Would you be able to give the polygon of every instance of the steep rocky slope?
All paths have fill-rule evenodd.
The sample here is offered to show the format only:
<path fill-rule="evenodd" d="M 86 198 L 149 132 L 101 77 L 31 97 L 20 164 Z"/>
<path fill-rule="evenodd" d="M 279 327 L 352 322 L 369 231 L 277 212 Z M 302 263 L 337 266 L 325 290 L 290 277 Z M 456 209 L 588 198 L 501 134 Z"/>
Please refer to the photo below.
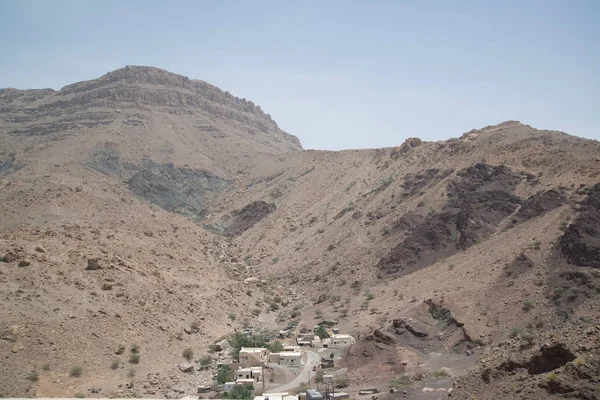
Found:
<path fill-rule="evenodd" d="M 0 372 L 0 395 L 66 396 L 102 387 L 101 395 L 174 397 L 192 393 L 211 377 L 204 372 L 182 373 L 177 367 L 187 346 L 199 358 L 217 338 L 247 324 L 277 329 L 299 314 L 301 325 L 313 326 L 315 314 L 339 321 L 341 328 L 361 338 L 345 361 L 353 384 L 387 384 L 395 376 L 407 373 L 407 388 L 436 383 L 435 371 L 448 371 L 439 384 L 459 395 L 489 390 L 499 398 L 515 398 L 504 388 L 519 376 L 499 368 L 482 377 L 485 369 L 506 363 L 511 349 L 526 342 L 529 349 L 514 371 L 528 370 L 528 362 L 551 338 L 566 334 L 565 348 L 582 332 L 598 323 L 597 183 L 600 179 L 600 143 L 553 131 L 541 131 L 514 121 L 471 131 L 458 138 L 433 143 L 411 138 L 395 148 L 335 152 L 302 150 L 296 138 L 284 132 L 258 106 L 204 83 L 149 67 L 126 67 L 92 81 L 77 83 L 59 90 L 0 91 L 0 257 L 1 354 L 7 367 Z M 569 353 L 587 360 L 585 368 L 597 366 L 592 345 Z M 141 346 L 140 364 L 128 363 L 130 345 Z M 73 366 L 83 367 L 82 377 L 68 377 Z M 560 392 L 540 387 L 539 396 L 556 396 Z M 115 354 L 121 345 L 128 347 L 123 354 Z"/>

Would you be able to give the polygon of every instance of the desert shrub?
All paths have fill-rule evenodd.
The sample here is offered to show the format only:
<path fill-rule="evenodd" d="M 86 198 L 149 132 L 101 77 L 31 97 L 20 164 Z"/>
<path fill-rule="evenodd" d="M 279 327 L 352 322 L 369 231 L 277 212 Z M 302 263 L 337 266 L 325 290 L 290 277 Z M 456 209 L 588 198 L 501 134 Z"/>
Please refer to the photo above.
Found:
<path fill-rule="evenodd" d="M 575 365 L 580 366 L 580 367 L 584 365 L 585 365 L 586 361 L 584 358 L 580 357 L 579 357 L 574 360 Z"/>
<path fill-rule="evenodd" d="M 211 356 L 207 355 L 203 355 L 198 361 L 198 362 L 200 365 L 201 369 L 206 369 L 211 365 L 212 361 L 212 360 Z"/>
<path fill-rule="evenodd" d="M 548 374 L 547 377 L 549 381 L 554 382 L 558 379 L 558 375 L 554 372 L 552 372 Z"/>
<path fill-rule="evenodd" d="M 403 375 L 396 377 L 392 378 L 390 381 L 389 386 L 392 387 L 405 386 L 410 385 L 411 381 L 409 376 L 407 374 L 403 374 Z"/>
<path fill-rule="evenodd" d="M 435 371 L 434 376 L 437 377 L 448 377 L 449 375 L 449 374 L 446 370 L 442 369 L 441 370 Z"/>
<path fill-rule="evenodd" d="M 83 373 L 83 371 L 82 367 L 78 366 L 75 366 L 71 368 L 69 374 L 70 377 L 81 377 Z"/>
<path fill-rule="evenodd" d="M 51 369 L 50 364 L 46 363 L 48 364 L 44 364 L 42 367 L 43 370 L 45 371 L 49 371 Z"/>
<path fill-rule="evenodd" d="M 134 353 L 130 354 L 129 362 L 133 364 L 139 364 L 140 358 L 140 354 L 138 353 Z"/>
<path fill-rule="evenodd" d="M 534 244 L 534 249 L 536 250 L 540 250 L 541 246 L 541 242 L 540 241 L 536 241 Z"/>
<path fill-rule="evenodd" d="M 325 371 L 321 369 L 319 370 L 318 370 L 316 374 L 316 378 L 315 378 L 317 383 L 323 383 L 323 377 L 325 373 Z"/>
<path fill-rule="evenodd" d="M 182 355 L 185 359 L 190 360 L 193 358 L 194 354 L 192 349 L 188 347 L 183 350 Z"/>
<path fill-rule="evenodd" d="M 256 308 L 252 310 L 252 314 L 255 316 L 259 316 L 261 312 L 261 309 L 257 308 Z"/>
<path fill-rule="evenodd" d="M 455 266 L 454 264 L 451 264 L 448 266 L 448 270 L 452 270 Z"/>
<path fill-rule="evenodd" d="M 530 345 L 534 343 L 535 339 L 535 335 L 533 333 L 529 332 L 524 332 L 521 334 L 521 338 Z"/>
<path fill-rule="evenodd" d="M 123 345 L 119 345 L 118 349 L 116 350 L 115 354 L 119 355 L 124 353 L 125 351 L 125 346 Z"/>
<path fill-rule="evenodd" d="M 197 321 L 193 321 L 190 325 L 190 328 L 194 331 L 198 331 L 200 328 L 200 326 L 198 322 Z"/>
<path fill-rule="evenodd" d="M 279 260 L 279 257 L 274 257 L 272 260 L 272 264 L 276 264 Z"/>
<path fill-rule="evenodd" d="M 130 351 L 133 353 L 139 353 L 140 349 L 140 346 L 138 344 L 134 344 L 133 346 L 132 344 Z"/>
<path fill-rule="evenodd" d="M 367 292 L 365 295 L 367 300 L 369 301 L 373 299 L 376 296 L 371 292 Z"/>
<path fill-rule="evenodd" d="M 345 375 L 335 376 L 335 383 L 337 388 L 345 388 L 349 386 L 350 384 L 350 379 Z"/>
<path fill-rule="evenodd" d="M 74 397 L 77 398 L 85 398 L 85 394 L 80 392 L 78 392 L 74 394 Z"/>
<path fill-rule="evenodd" d="M 323 316 L 323 312 L 321 310 L 317 310 L 315 313 L 315 315 L 317 319 L 321 319 Z"/>
<path fill-rule="evenodd" d="M 128 372 L 128 376 L 130 377 L 134 377 L 136 373 L 136 369 L 134 368 L 130 368 Z"/>
<path fill-rule="evenodd" d="M 39 377 L 39 376 L 38 372 L 34 371 L 32 371 L 27 375 L 26 379 L 32 382 L 34 382 L 38 381 Z"/>
<path fill-rule="evenodd" d="M 526 300 L 523 304 L 522 310 L 527 312 L 534 308 L 535 304 L 535 302 L 531 300 Z"/>
<path fill-rule="evenodd" d="M 417 205 L 417 207 L 421 207 L 425 206 L 425 202 L 423 201 L 419 201 Z"/>
<path fill-rule="evenodd" d="M 348 314 L 349 310 L 347 309 L 344 309 L 340 310 L 340 317 L 345 318 L 349 315 Z"/>
<path fill-rule="evenodd" d="M 208 347 L 208 353 L 212 354 L 216 352 L 217 346 L 216 344 L 210 344 Z"/>
<path fill-rule="evenodd" d="M 232 312 L 231 311 L 228 315 L 228 317 L 231 319 L 229 320 L 235 321 L 236 319 L 236 314 Z"/>
<path fill-rule="evenodd" d="M 120 364 L 120 360 L 118 359 L 114 359 L 111 363 L 110 368 L 114 370 L 118 368 L 119 368 Z"/>
<path fill-rule="evenodd" d="M 510 337 L 512 338 L 516 338 L 517 337 L 522 333 L 522 329 L 517 327 L 515 327 L 511 329 Z"/>

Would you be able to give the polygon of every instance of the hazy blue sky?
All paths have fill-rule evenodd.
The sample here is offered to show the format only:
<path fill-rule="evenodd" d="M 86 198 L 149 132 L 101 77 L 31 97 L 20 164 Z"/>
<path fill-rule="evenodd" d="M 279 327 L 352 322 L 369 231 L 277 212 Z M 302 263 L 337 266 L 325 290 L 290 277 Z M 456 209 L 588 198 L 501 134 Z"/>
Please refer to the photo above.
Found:
<path fill-rule="evenodd" d="M 126 65 L 150 65 L 209 82 L 262 106 L 285 130 L 299 137 L 305 148 L 331 149 L 394 146 L 413 135 L 431 141 L 456 137 L 470 129 L 513 119 L 544 129 L 555 129 L 590 138 L 600 139 L 600 1 L 521 0 L 517 1 L 257 1 L 107 1 L 0 0 L 0 87 L 35 88 L 50 87 L 58 89 L 67 84 L 96 77 Z"/>

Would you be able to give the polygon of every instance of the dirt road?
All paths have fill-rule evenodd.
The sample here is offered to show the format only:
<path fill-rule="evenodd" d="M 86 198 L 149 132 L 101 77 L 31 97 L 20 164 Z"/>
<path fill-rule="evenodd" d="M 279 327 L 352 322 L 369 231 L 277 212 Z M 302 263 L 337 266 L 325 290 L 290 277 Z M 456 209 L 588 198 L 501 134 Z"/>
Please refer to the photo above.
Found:
<path fill-rule="evenodd" d="M 320 361 L 320 355 L 312 350 L 305 350 L 306 356 L 306 360 L 305 364 L 300 372 L 296 376 L 293 380 L 285 384 L 275 388 L 269 390 L 269 392 L 274 393 L 287 392 L 292 390 L 298 387 L 303 383 L 308 383 L 309 377 L 310 376 L 311 381 L 314 381 L 317 373 L 312 371 L 313 367 L 318 365 Z"/>

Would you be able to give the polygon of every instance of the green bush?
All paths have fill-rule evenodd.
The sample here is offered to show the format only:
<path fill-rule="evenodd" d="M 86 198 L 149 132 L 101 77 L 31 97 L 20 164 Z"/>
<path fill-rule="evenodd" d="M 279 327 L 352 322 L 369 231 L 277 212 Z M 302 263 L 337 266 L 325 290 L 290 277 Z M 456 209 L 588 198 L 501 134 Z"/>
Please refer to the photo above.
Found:
<path fill-rule="evenodd" d="M 250 400 L 254 398 L 253 393 L 254 388 L 252 386 L 248 386 L 242 385 L 244 386 L 235 386 L 231 391 L 227 392 L 221 394 L 221 399 L 225 399 Z"/>
<path fill-rule="evenodd" d="M 554 382 L 558 379 L 558 375 L 554 372 L 552 372 L 548 374 L 548 377 L 547 375 L 549 381 Z"/>
<path fill-rule="evenodd" d="M 271 344 L 267 346 L 270 352 L 276 353 L 280 352 L 284 350 L 284 346 L 278 339 Z"/>
<path fill-rule="evenodd" d="M 331 337 L 330 336 L 329 334 L 326 330 L 322 325 L 319 325 L 315 330 L 315 334 L 319 336 L 322 339 Z"/>
<path fill-rule="evenodd" d="M 70 369 L 69 377 L 81 377 L 83 373 L 83 371 L 82 367 L 78 366 L 75 366 Z"/>
<path fill-rule="evenodd" d="M 233 370 L 227 365 L 221 365 L 218 370 L 217 375 L 217 383 L 220 384 L 224 384 L 227 382 L 233 381 L 235 375 Z"/>

